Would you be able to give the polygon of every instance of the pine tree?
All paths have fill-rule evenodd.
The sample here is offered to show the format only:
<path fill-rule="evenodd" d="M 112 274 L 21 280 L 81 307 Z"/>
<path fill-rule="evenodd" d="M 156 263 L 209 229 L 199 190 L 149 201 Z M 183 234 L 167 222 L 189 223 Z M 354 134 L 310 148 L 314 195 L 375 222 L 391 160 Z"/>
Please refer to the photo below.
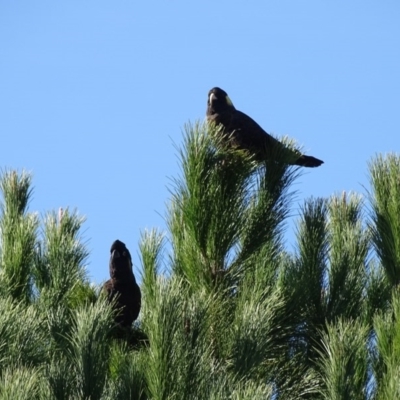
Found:
<path fill-rule="evenodd" d="M 342 193 L 326 199 L 312 198 L 304 202 L 297 222 L 295 250 L 290 253 L 285 246 L 285 236 L 294 201 L 293 184 L 301 171 L 284 163 L 284 154 L 279 154 L 261 164 L 244 151 L 225 148 L 219 139 L 218 128 L 196 124 L 185 126 L 183 147 L 179 150 L 182 174 L 173 181 L 167 214 L 168 232 L 148 231 L 143 233 L 139 248 L 141 256 L 143 305 L 139 319 L 132 327 L 132 336 L 138 340 L 136 345 L 112 336 L 115 312 L 97 289 L 90 284 L 85 268 L 88 252 L 80 232 L 85 219 L 69 209 L 49 213 L 42 218 L 28 208 L 32 190 L 32 176 L 26 172 L 4 171 L 0 178 L 2 197 L 0 221 L 0 399 L 366 399 L 396 399 L 400 398 L 400 225 L 400 157 L 394 155 L 378 156 L 370 162 L 371 189 L 366 198 L 354 193 Z"/>

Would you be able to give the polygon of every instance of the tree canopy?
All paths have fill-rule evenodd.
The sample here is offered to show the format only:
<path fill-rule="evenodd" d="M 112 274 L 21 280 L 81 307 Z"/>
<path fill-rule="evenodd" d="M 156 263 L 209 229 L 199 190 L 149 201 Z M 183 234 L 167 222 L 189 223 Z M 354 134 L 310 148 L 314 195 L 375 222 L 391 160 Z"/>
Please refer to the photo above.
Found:
<path fill-rule="evenodd" d="M 295 249 L 291 253 L 285 246 L 285 233 L 294 202 L 293 184 L 301 173 L 298 168 L 278 161 L 279 155 L 260 164 L 244 151 L 226 148 L 218 138 L 218 129 L 196 124 L 186 126 L 182 146 L 179 150 L 181 174 L 173 180 L 167 212 L 168 229 L 145 231 L 140 242 L 142 307 L 138 320 L 134 322 L 131 334 L 135 342 L 113 337 L 115 311 L 98 287 L 91 285 L 84 266 L 89 254 L 81 235 L 84 218 L 69 209 L 50 212 L 41 218 L 28 207 L 32 191 L 32 176 L 24 171 L 5 170 L 0 178 L 2 196 L 0 224 L 0 399 L 287 399 L 400 399 L 400 207 L 400 156 L 393 154 L 375 156 L 368 165 L 371 186 L 367 194 L 343 193 L 326 198 L 310 198 L 303 203 L 296 227 Z"/>

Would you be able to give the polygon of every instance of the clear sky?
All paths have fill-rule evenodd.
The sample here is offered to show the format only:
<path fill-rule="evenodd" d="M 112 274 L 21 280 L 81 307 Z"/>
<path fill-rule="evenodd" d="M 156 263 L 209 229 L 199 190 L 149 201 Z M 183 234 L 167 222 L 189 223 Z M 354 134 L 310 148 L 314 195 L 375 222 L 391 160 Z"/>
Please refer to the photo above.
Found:
<path fill-rule="evenodd" d="M 365 194 L 368 187 L 367 164 L 376 153 L 400 152 L 400 2 L 396 0 L 280 1 L 187 0 L 167 1 L 14 1 L 0 0 L 0 168 L 26 169 L 33 172 L 34 196 L 29 209 L 40 213 L 68 206 L 87 217 L 83 236 L 91 253 L 88 262 L 89 278 L 99 283 L 108 278 L 109 245 L 117 238 L 125 242 L 134 257 L 136 274 L 138 266 L 138 243 L 141 230 L 156 227 L 164 230 L 170 180 L 179 173 L 175 143 L 181 144 L 183 126 L 186 122 L 204 119 L 208 90 L 216 85 L 227 91 L 236 107 L 253 117 L 265 130 L 278 136 L 287 135 L 296 139 L 310 154 L 324 160 L 326 164 L 316 169 L 308 169 L 297 182 L 298 197 L 292 208 L 294 215 L 305 198 L 329 196 L 334 193 L 352 190 Z M 292 235 L 293 227 L 288 227 L 288 238 Z"/>

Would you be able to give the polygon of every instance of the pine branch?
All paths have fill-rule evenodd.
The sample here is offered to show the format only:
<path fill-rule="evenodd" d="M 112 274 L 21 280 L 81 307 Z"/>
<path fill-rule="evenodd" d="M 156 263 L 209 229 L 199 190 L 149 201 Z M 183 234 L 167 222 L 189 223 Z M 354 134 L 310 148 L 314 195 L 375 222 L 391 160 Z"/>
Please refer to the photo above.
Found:
<path fill-rule="evenodd" d="M 0 233 L 1 252 L 0 271 L 0 291 L 7 295 L 11 295 L 14 299 L 29 302 L 32 297 L 32 288 L 31 273 L 33 266 L 37 241 L 37 231 L 39 223 L 36 215 L 27 213 L 27 207 L 32 193 L 31 184 L 31 175 L 23 171 L 20 175 L 14 171 L 4 172 L 0 179 L 0 186 L 3 196 L 3 201 L 1 206 Z"/>
<path fill-rule="evenodd" d="M 371 208 L 371 228 L 373 235 L 373 241 L 376 252 L 385 270 L 391 284 L 395 286 L 400 283 L 400 183 L 399 179 L 400 173 L 400 157 L 394 154 L 390 154 L 385 157 L 379 155 L 369 163 L 370 178 L 372 189 L 370 196 Z"/>
<path fill-rule="evenodd" d="M 339 319 L 333 324 L 327 326 L 327 329 L 322 332 L 322 350 L 317 349 L 321 356 L 319 363 L 321 366 L 321 378 L 325 385 L 321 390 L 322 398 L 332 400 L 347 399 L 362 400 L 366 399 L 367 368 L 368 370 L 367 353 L 367 347 L 368 327 L 355 320 L 347 320 Z"/>
<path fill-rule="evenodd" d="M 64 210 L 60 209 L 59 213 L 48 213 L 45 219 L 43 236 L 35 262 L 34 276 L 36 285 L 42 302 L 48 301 L 50 306 L 56 306 L 64 302 L 77 305 L 88 301 L 94 301 L 96 296 L 93 288 L 91 288 L 87 279 L 87 274 L 84 265 L 89 253 L 81 239 L 80 233 L 81 227 L 86 218 L 77 215 L 75 211 L 71 213 L 68 209 Z"/>

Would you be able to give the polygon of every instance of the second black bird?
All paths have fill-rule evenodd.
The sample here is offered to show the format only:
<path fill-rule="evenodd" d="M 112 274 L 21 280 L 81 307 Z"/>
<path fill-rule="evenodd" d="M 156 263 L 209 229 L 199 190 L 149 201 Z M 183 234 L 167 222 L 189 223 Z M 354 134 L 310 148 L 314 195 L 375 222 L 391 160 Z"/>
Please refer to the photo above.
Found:
<path fill-rule="evenodd" d="M 113 242 L 110 252 L 111 252 L 109 266 L 110 278 L 104 285 L 104 289 L 107 295 L 108 301 L 114 301 L 114 304 L 117 309 L 116 323 L 121 327 L 128 328 L 132 325 L 133 321 L 137 319 L 141 306 L 141 292 L 139 287 L 136 282 L 132 267 L 132 261 L 130 253 L 123 242 L 117 240 Z"/>
<path fill-rule="evenodd" d="M 225 91 L 217 87 L 215 87 L 208 92 L 207 112 L 206 113 L 208 121 L 223 126 L 223 134 L 229 145 L 239 149 L 245 150 L 254 156 L 256 160 L 263 161 L 277 154 L 285 157 L 285 161 L 290 164 L 307 167 L 317 167 L 321 165 L 323 161 L 311 156 L 304 155 L 289 148 L 263 130 L 252 118 L 235 108 L 232 102 Z"/>

